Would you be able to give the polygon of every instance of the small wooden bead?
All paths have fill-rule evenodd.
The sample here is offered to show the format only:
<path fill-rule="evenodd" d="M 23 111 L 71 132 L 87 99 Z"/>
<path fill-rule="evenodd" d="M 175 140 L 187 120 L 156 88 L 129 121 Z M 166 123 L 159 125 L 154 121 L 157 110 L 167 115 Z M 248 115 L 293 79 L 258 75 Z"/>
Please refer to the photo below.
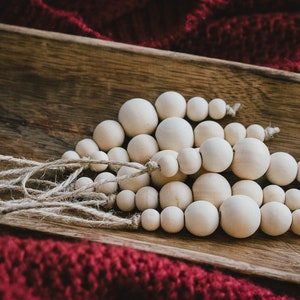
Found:
<path fill-rule="evenodd" d="M 230 123 L 224 127 L 225 138 L 229 143 L 229 144 L 233 146 L 239 141 L 245 138 L 246 136 L 246 129 L 243 124 L 237 122 L 233 122 L 231 123 Z"/>
<path fill-rule="evenodd" d="M 256 232 L 260 225 L 261 217 L 260 209 L 256 203 L 253 199 L 245 195 L 235 195 L 226 199 L 221 205 L 219 210 L 220 212 L 220 225 L 223 230 L 229 235 L 236 238 L 246 238 L 252 235 Z"/>
<path fill-rule="evenodd" d="M 167 183 L 160 189 L 159 194 L 159 202 L 162 209 L 169 206 L 176 206 L 183 210 L 184 211 L 189 204 L 193 201 L 193 197 L 192 192 L 189 186 L 186 184 L 182 182 L 178 181 L 174 181 Z"/>
<path fill-rule="evenodd" d="M 156 140 L 155 139 L 155 138 L 150 135 L 146 134 L 141 134 L 133 137 L 129 142 L 127 146 L 127 152 L 129 156 L 131 161 L 136 162 L 143 164 L 144 164 L 148 161 L 149 161 L 152 156 L 159 151 L 158 145 Z"/>
<path fill-rule="evenodd" d="M 125 138 L 125 134 L 124 130 L 120 124 L 120 123 L 114 120 L 104 120 L 95 127 L 93 134 L 93 138 L 101 150 L 105 151 L 109 151 L 111 148 L 121 146 L 123 143 Z"/>
<path fill-rule="evenodd" d="M 171 117 L 178 117 L 182 118 L 185 116 L 186 112 L 186 101 L 184 97 L 179 93 L 174 91 L 168 91 L 163 93 L 156 99 L 155 104 L 154 104 L 158 115 L 161 120 Z"/>
<path fill-rule="evenodd" d="M 263 127 L 261 125 L 257 124 L 252 124 L 248 126 L 246 130 L 246 137 L 249 138 L 255 138 L 261 140 L 259 141 L 264 141 L 265 137 L 265 131 Z"/>
<path fill-rule="evenodd" d="M 188 231 L 194 235 L 202 237 L 211 235 L 218 227 L 219 223 L 219 213 L 216 207 L 208 201 L 200 200 L 201 201 L 196 201 L 189 204 L 184 213 L 185 217 L 185 226 Z"/>
<path fill-rule="evenodd" d="M 281 186 L 285 186 L 292 183 L 296 178 L 298 169 L 297 163 L 293 156 L 292 157 L 289 153 L 283 152 L 276 152 L 271 154 L 270 159 L 270 164 L 268 169 L 266 173 L 266 177 L 271 183 L 276 184 Z"/>
<path fill-rule="evenodd" d="M 208 103 L 204 98 L 200 97 L 194 97 L 190 99 L 189 99 L 187 103 L 187 111 L 186 113 L 188 118 L 193 121 L 198 122 L 202 121 L 207 118 L 208 114 Z"/>
<path fill-rule="evenodd" d="M 173 150 L 178 151 L 184 148 L 188 147 L 192 147 L 194 143 L 194 136 L 192 127 L 189 122 L 184 119 L 177 117 L 172 117 L 165 119 L 159 123 L 155 132 L 155 136 L 159 146 L 160 150 Z"/>
<path fill-rule="evenodd" d="M 194 201 L 201 200 L 205 200 L 210 202 L 218 208 L 224 200 L 232 195 L 231 187 L 228 181 L 225 177 L 220 174 L 216 173 L 204 173 L 197 178 L 194 182 L 192 186 L 193 196 Z"/>
<path fill-rule="evenodd" d="M 153 209 L 157 208 L 159 203 L 158 196 L 158 192 L 154 187 L 150 186 L 145 186 L 143 187 L 142 187 L 136 192 L 135 203 L 138 210 L 143 211 L 149 208 L 153 208 Z"/>
<path fill-rule="evenodd" d="M 108 156 L 105 152 L 101 151 L 96 151 L 90 155 L 90 159 L 93 160 L 106 161 L 108 162 Z M 103 163 L 91 163 L 90 168 L 93 171 L 97 172 L 101 172 L 107 169 L 108 165 L 108 163 L 105 164 Z"/>
<path fill-rule="evenodd" d="M 167 155 L 162 156 L 159 160 L 158 158 L 158 166 L 159 164 L 161 174 L 166 177 L 172 177 L 176 175 L 178 173 L 179 167 L 176 157 L 167 154 Z"/>
<path fill-rule="evenodd" d="M 214 137 L 224 138 L 224 131 L 221 125 L 215 121 L 208 120 L 206 121 L 200 122 L 194 129 L 194 133 L 195 145 L 196 147 L 200 147 L 203 142 L 209 138 Z"/>
<path fill-rule="evenodd" d="M 95 141 L 89 138 L 86 138 L 81 140 L 76 144 L 75 151 L 82 157 L 88 157 L 93 153 L 100 150 L 99 149 L 99 148 Z"/>
<path fill-rule="evenodd" d="M 117 192 L 118 188 L 118 184 L 116 180 L 115 182 L 115 175 L 109 172 L 101 172 L 103 173 L 99 173 L 94 180 L 94 183 L 97 183 L 95 187 L 96 192 L 103 193 L 107 195 L 113 194 Z"/>
<path fill-rule="evenodd" d="M 261 220 L 260 229 L 266 234 L 272 236 L 278 236 L 286 233 L 289 229 L 292 223 L 292 216 L 291 212 L 287 206 L 282 203 L 273 201 L 274 202 L 269 202 L 265 204 L 260 208 L 261 212 Z"/>
<path fill-rule="evenodd" d="M 76 160 L 80 159 L 80 158 L 79 154 L 75 151 L 71 150 L 67 150 L 69 151 L 64 152 L 61 158 L 65 160 Z"/>
<path fill-rule="evenodd" d="M 153 209 L 149 208 L 149 209 L 144 210 L 141 215 L 141 225 L 144 230 L 149 231 L 153 231 L 157 230 L 160 226 L 160 216 L 159 212 L 155 209 Z"/>
<path fill-rule="evenodd" d="M 191 148 L 182 148 L 178 153 L 177 159 L 180 171 L 185 174 L 190 175 L 197 173 L 200 170 L 202 163 L 201 155 L 200 154 L 199 149 Z"/>
<path fill-rule="evenodd" d="M 93 180 L 91 178 L 85 176 L 78 178 L 75 182 L 75 189 L 80 189 L 84 187 L 86 187 L 85 190 L 87 192 L 92 192 L 94 191 Z M 88 187 L 89 186 L 91 187 Z"/>
<path fill-rule="evenodd" d="M 233 151 L 231 146 L 225 139 L 217 137 L 213 137 L 204 141 L 201 145 L 199 150 L 202 158 L 202 167 L 208 171 L 217 173 L 222 172 L 229 168 L 232 162 L 233 158 Z"/>
<path fill-rule="evenodd" d="M 132 211 L 135 207 L 135 193 L 130 190 L 123 190 L 119 192 L 116 197 L 116 204 L 117 206 L 121 211 L 128 212 Z"/>
<path fill-rule="evenodd" d="M 153 133 L 158 123 L 158 118 L 157 113 L 153 105 L 148 101 L 144 99 L 138 98 L 134 98 L 125 102 L 121 107 L 118 114 L 118 120 L 122 125 L 127 136 L 132 137 L 139 134 L 149 134 Z"/>
<path fill-rule="evenodd" d="M 257 182 L 250 180 L 238 180 L 232 187 L 232 194 L 235 195 L 245 195 L 253 199 L 257 204 L 260 207 L 263 201 L 263 192 L 261 187 Z"/>
<path fill-rule="evenodd" d="M 285 194 L 285 205 L 292 211 L 297 210 L 295 209 L 300 209 L 300 190 L 295 188 L 290 188 L 292 189 L 288 189 Z"/>
<path fill-rule="evenodd" d="M 292 218 L 291 231 L 295 234 L 300 236 L 300 209 L 296 209 L 296 210 L 292 212 Z"/>
<path fill-rule="evenodd" d="M 108 151 L 107 155 L 110 161 L 121 162 L 129 162 L 130 160 L 130 159 L 126 150 L 127 149 L 125 149 L 121 147 L 115 147 Z M 109 166 L 110 170 L 117 172 L 120 168 L 122 166 L 112 164 L 110 165 Z"/>
<path fill-rule="evenodd" d="M 263 188 L 263 201 L 264 205 L 266 203 L 275 201 L 276 202 L 284 203 L 285 199 L 285 192 L 281 187 L 277 185 L 271 184 L 272 185 L 268 185 Z"/>
<path fill-rule="evenodd" d="M 224 118 L 226 114 L 226 103 L 223 99 L 217 98 L 215 98 L 208 103 L 208 113 L 211 118 L 217 120 Z"/>
<path fill-rule="evenodd" d="M 184 227 L 184 214 L 182 210 L 176 206 L 171 206 L 164 208 L 161 213 L 161 226 L 163 230 L 169 233 L 177 233 L 181 231 Z"/>

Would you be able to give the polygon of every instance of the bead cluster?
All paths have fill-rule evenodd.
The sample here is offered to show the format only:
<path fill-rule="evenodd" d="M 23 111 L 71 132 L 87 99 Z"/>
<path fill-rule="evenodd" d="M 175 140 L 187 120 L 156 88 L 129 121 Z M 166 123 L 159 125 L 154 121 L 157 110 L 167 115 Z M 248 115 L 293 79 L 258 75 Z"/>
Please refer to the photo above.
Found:
<path fill-rule="evenodd" d="M 220 226 L 226 234 L 238 238 L 249 237 L 259 229 L 271 236 L 281 235 L 291 229 L 295 234 L 300 235 L 300 190 L 295 188 L 282 189 L 295 181 L 300 182 L 300 162 L 286 152 L 277 152 L 270 154 L 265 142 L 279 132 L 279 128 L 268 127 L 264 128 L 258 124 L 253 124 L 247 127 L 237 122 L 230 123 L 223 128 L 217 121 L 228 115 L 235 116 L 240 105 L 229 106 L 225 101 L 219 98 L 208 101 L 200 97 L 193 97 L 187 101 L 180 93 L 169 91 L 160 95 L 153 104 L 145 99 L 137 98 L 126 101 L 120 108 L 117 120 L 104 120 L 94 128 L 93 137 L 83 139 L 76 144 L 75 151 L 71 150 L 64 153 L 62 159 L 71 160 L 86 157 L 98 162 L 91 163 L 90 167 L 96 174 L 94 180 L 88 177 L 80 177 L 75 184 L 75 189 L 85 186 L 89 189 L 109 195 L 116 194 L 116 205 L 120 211 L 129 212 L 138 209 L 141 213 L 141 224 L 144 230 L 153 231 L 161 227 L 165 232 L 174 233 L 181 231 L 184 227 L 192 234 L 198 236 L 209 236 Z M 138 174 L 138 169 L 129 166 L 110 164 L 110 162 L 132 162 L 140 164 L 154 163 L 158 166 L 148 173 Z M 233 174 L 239 179 L 231 186 L 226 177 L 229 173 Z M 270 184 L 263 188 L 256 182 L 264 176 Z"/>

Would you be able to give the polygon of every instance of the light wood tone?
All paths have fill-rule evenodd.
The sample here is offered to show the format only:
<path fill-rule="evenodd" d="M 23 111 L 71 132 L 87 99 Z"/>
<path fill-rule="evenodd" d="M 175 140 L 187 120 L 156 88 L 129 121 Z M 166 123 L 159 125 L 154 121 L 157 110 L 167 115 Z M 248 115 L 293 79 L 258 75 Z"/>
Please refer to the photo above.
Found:
<path fill-rule="evenodd" d="M 223 98 L 229 103 L 242 102 L 242 107 L 236 119 L 227 118 L 222 121 L 223 125 L 232 121 L 237 121 L 246 125 L 257 123 L 267 127 L 270 123 L 281 128 L 281 133 L 268 143 L 271 151 L 287 151 L 300 161 L 299 123 L 300 117 L 300 75 L 292 73 L 242 64 L 177 53 L 144 48 L 55 33 L 39 31 L 4 25 L 0 26 L 0 153 L 40 160 L 58 158 L 66 150 L 72 149 L 78 140 L 91 135 L 95 126 L 104 119 L 116 119 L 117 112 L 122 103 L 129 98 L 142 97 L 153 102 L 160 93 L 169 90 L 175 90 L 181 93 L 187 98 L 198 95 L 210 99 L 217 97 Z M 268 237 L 259 232 L 250 238 L 241 240 L 234 239 L 224 235 L 220 230 L 208 238 L 196 238 L 185 232 L 175 235 L 167 234 L 161 231 L 154 233 L 102 230 L 89 228 L 76 228 L 43 220 L 15 219 L 8 215 L 0 218 L 2 224 L 72 237 L 80 237 L 102 242 L 128 246 L 197 262 L 206 263 L 248 274 L 253 274 L 286 281 L 300 283 L 300 238 L 290 233 L 274 238 Z"/>

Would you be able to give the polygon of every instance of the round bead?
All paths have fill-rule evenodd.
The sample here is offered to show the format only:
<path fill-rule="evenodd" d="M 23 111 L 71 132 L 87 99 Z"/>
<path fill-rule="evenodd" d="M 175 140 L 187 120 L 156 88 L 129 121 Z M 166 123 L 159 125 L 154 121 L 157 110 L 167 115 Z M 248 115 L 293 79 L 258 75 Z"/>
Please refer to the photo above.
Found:
<path fill-rule="evenodd" d="M 134 176 L 134 174 L 139 172 L 141 171 L 133 167 L 123 166 L 118 170 L 117 175 L 117 177 L 126 176 L 130 177 L 128 178 L 127 178 L 119 180 L 119 185 L 122 190 L 127 189 L 136 192 L 142 187 L 146 186 L 150 184 L 150 177 L 148 173 L 142 173 L 144 174 L 138 176 Z"/>
<path fill-rule="evenodd" d="M 295 188 L 290 188 L 292 189 L 288 189 L 285 194 L 285 205 L 292 211 L 297 210 L 295 209 L 300 209 L 300 190 Z"/>
<path fill-rule="evenodd" d="M 157 127 L 155 134 L 156 139 L 158 143 L 160 150 L 173 150 L 178 151 L 186 147 L 192 147 L 194 143 L 194 138 L 192 126 L 184 119 L 177 117 L 171 117 L 161 121 Z"/>
<path fill-rule="evenodd" d="M 176 175 L 179 169 L 178 163 L 176 157 L 166 154 L 167 155 L 163 155 L 157 162 L 160 168 L 160 171 L 163 176 L 168 177 L 172 177 Z"/>
<path fill-rule="evenodd" d="M 194 174 L 200 170 L 202 163 L 201 155 L 200 154 L 199 149 L 189 148 L 183 148 L 178 152 L 177 161 L 179 166 L 179 170 L 183 173 L 189 175 Z"/>
<path fill-rule="evenodd" d="M 277 185 L 271 184 L 272 185 L 268 185 L 263 188 L 263 203 L 273 202 L 273 201 L 277 202 L 284 203 L 285 199 L 285 192 L 281 187 Z"/>
<path fill-rule="evenodd" d="M 91 178 L 85 176 L 78 178 L 75 182 L 75 189 L 80 189 L 84 187 L 86 192 L 92 192 L 94 191 L 93 180 Z M 89 186 L 91 187 L 88 187 Z"/>
<path fill-rule="evenodd" d="M 291 183 L 296 179 L 297 175 L 298 168 L 297 163 L 293 156 L 285 152 L 276 152 L 270 155 L 270 164 L 266 174 L 267 179 L 272 183 L 278 185 L 283 186 L 287 185 Z"/>
<path fill-rule="evenodd" d="M 153 231 L 157 230 L 160 226 L 160 215 L 158 211 L 154 209 L 149 208 L 149 209 L 144 210 L 141 215 L 141 225 L 144 230 L 149 231 Z"/>
<path fill-rule="evenodd" d="M 265 137 L 265 129 L 260 125 L 256 124 L 252 124 L 248 126 L 246 130 L 246 137 L 249 138 L 255 138 L 261 140 L 259 141 L 264 141 Z"/>
<path fill-rule="evenodd" d="M 233 146 L 239 141 L 245 138 L 246 136 L 246 128 L 241 123 L 235 122 L 231 122 L 233 123 L 230 123 L 224 127 L 225 138 L 229 143 L 229 144 Z"/>
<path fill-rule="evenodd" d="M 90 159 L 93 160 L 106 161 L 108 162 L 108 156 L 105 152 L 101 151 L 95 151 L 97 152 L 93 152 L 90 156 Z M 107 169 L 108 165 L 108 163 L 107 164 L 95 163 L 91 163 L 90 168 L 92 171 L 101 172 Z"/>
<path fill-rule="evenodd" d="M 188 118 L 193 121 L 198 122 L 199 122 L 207 118 L 208 114 L 208 103 L 204 98 L 200 97 L 194 97 L 190 99 L 189 99 L 187 103 L 187 111 L 186 113 Z"/>
<path fill-rule="evenodd" d="M 135 203 L 138 210 L 143 211 L 149 208 L 153 208 L 153 209 L 158 207 L 158 201 L 159 203 L 158 196 L 158 192 L 154 187 L 150 186 L 146 186 L 142 187 L 136 192 Z"/>
<path fill-rule="evenodd" d="M 114 147 L 108 151 L 107 155 L 110 161 L 121 162 L 129 162 L 129 160 L 130 160 L 127 152 L 126 149 L 125 149 L 121 147 Z M 116 172 L 119 170 L 121 166 L 119 165 L 110 164 L 109 167 L 112 171 Z"/>
<path fill-rule="evenodd" d="M 235 195 L 226 199 L 221 205 L 219 210 L 220 212 L 220 225 L 223 230 L 229 235 L 236 238 L 246 238 L 252 235 L 256 232 L 259 227 L 261 219 L 261 215 L 259 207 L 253 199 L 247 196 L 243 195 Z"/>
<path fill-rule="evenodd" d="M 263 201 L 263 192 L 261 187 L 257 182 L 250 180 L 241 180 L 232 185 L 232 194 L 235 195 L 245 195 L 253 199 L 257 204 L 260 207 Z"/>
<path fill-rule="evenodd" d="M 170 206 L 176 206 L 183 210 L 184 211 L 189 204 L 193 201 L 193 197 L 192 192 L 189 186 L 186 184 L 182 182 L 178 181 L 173 181 L 168 183 L 167 183 L 160 189 L 159 194 L 159 201 L 161 208 L 164 208 Z"/>
<path fill-rule="evenodd" d="M 215 121 L 208 120 L 206 121 L 200 122 L 194 129 L 194 133 L 195 145 L 196 147 L 200 147 L 203 142 L 209 138 L 214 137 L 224 138 L 224 131 L 221 125 Z"/>
<path fill-rule="evenodd" d="M 96 192 L 103 193 L 107 195 L 116 193 L 118 189 L 118 184 L 116 180 L 115 179 L 115 175 L 109 172 L 101 172 L 103 173 L 99 173 L 94 180 L 94 183 L 97 183 L 95 187 Z"/>
<path fill-rule="evenodd" d="M 231 187 L 229 183 L 225 177 L 220 174 L 216 173 L 204 173 L 197 178 L 194 182 L 192 186 L 193 196 L 194 201 L 199 200 L 205 200 L 210 202 L 218 208 L 224 200 L 231 196 Z"/>
<path fill-rule="evenodd" d="M 217 98 L 215 98 L 208 103 L 208 113 L 211 118 L 217 120 L 224 118 L 226 114 L 226 103 L 223 99 Z"/>
<path fill-rule="evenodd" d="M 300 160 L 297 164 L 297 176 L 296 180 L 300 183 Z"/>
<path fill-rule="evenodd" d="M 109 151 L 111 148 L 120 146 L 124 143 L 125 133 L 120 123 L 114 120 L 105 120 L 98 124 L 94 130 L 93 134 L 93 138 L 101 150 L 105 151 Z"/>
<path fill-rule="evenodd" d="M 121 211 L 128 212 L 132 211 L 135 207 L 135 193 L 129 190 L 123 190 L 119 192 L 116 197 L 116 204 L 117 206 Z"/>
<path fill-rule="evenodd" d="M 76 160 L 80 159 L 80 158 L 79 154 L 75 151 L 71 150 L 64 152 L 61 158 L 65 160 Z"/>
<path fill-rule="evenodd" d="M 186 101 L 184 97 L 179 93 L 174 91 L 168 91 L 163 93 L 156 99 L 155 104 L 154 104 L 158 115 L 161 120 L 171 117 L 178 117 L 182 118 L 185 116 L 186 112 Z"/>
<path fill-rule="evenodd" d="M 118 114 L 118 120 L 123 127 L 126 134 L 130 137 L 140 134 L 151 134 L 155 129 L 158 123 L 158 117 L 155 109 L 153 105 L 148 101 L 144 99 L 138 98 L 133 98 L 133 99 L 126 101 L 121 107 Z"/>
<path fill-rule="evenodd" d="M 229 168 L 232 162 L 233 156 L 233 151 L 231 145 L 224 139 L 218 137 L 214 137 L 208 139 L 203 142 L 199 149 L 202 159 L 202 167 L 210 172 L 222 172 Z"/>
<path fill-rule="evenodd" d="M 234 152 L 233 159 L 231 166 L 233 173 L 237 176 L 242 179 L 246 179 L 255 180 L 259 178 L 265 174 L 269 166 L 270 162 L 270 155 L 269 151 L 267 147 L 264 143 L 259 140 L 255 138 L 245 138 L 236 143 L 233 148 Z"/>
<path fill-rule="evenodd" d="M 194 235 L 202 237 L 210 235 L 216 230 L 219 224 L 219 213 L 217 209 L 214 205 L 207 201 L 195 201 L 189 205 L 186 209 L 184 213 L 185 217 L 185 226 L 188 231 Z"/>
<path fill-rule="evenodd" d="M 184 214 L 182 210 L 176 206 L 170 206 L 165 208 L 164 208 L 161 213 L 161 226 L 163 230 L 169 233 L 177 233 L 181 231 L 183 229 L 184 225 Z"/>
<path fill-rule="evenodd" d="M 273 236 L 278 236 L 283 234 L 288 231 L 292 223 L 292 216 L 291 212 L 287 206 L 282 203 L 278 202 L 269 202 L 260 207 L 261 213 L 261 222 L 260 229 L 268 235 Z"/>
<path fill-rule="evenodd" d="M 296 209 L 298 210 L 293 211 L 292 215 L 292 219 L 291 230 L 294 234 L 299 235 L 300 235 L 300 209 Z"/>
<path fill-rule="evenodd" d="M 95 141 L 89 138 L 86 138 L 81 140 L 76 144 L 75 149 L 75 151 L 82 157 L 88 157 L 93 153 L 99 150 L 99 148 Z"/>

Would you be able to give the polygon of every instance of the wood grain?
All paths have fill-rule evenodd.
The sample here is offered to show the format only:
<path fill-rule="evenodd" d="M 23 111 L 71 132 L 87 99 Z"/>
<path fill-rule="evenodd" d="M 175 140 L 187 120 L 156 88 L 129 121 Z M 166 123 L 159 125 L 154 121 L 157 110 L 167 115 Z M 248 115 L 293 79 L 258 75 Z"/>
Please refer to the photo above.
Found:
<path fill-rule="evenodd" d="M 153 102 L 160 93 L 169 90 L 175 90 L 183 94 L 187 99 L 194 96 L 201 96 L 209 100 L 216 97 L 221 97 L 229 103 L 241 102 L 242 106 L 235 120 L 246 125 L 258 123 L 264 126 L 272 125 L 280 127 L 281 133 L 268 143 L 271 151 L 287 151 L 300 161 L 299 127 L 300 113 L 300 75 L 271 69 L 183 54 L 114 43 L 85 38 L 4 25 L 0 25 L 0 153 L 40 160 L 58 158 L 65 151 L 73 148 L 78 140 L 91 135 L 94 128 L 100 121 L 110 118 L 115 119 L 121 104 L 128 99 L 141 96 Z M 206 238 L 196 238 L 185 232 L 178 235 L 172 235 L 159 231 L 155 233 L 104 230 L 88 228 L 76 228 L 43 220 L 15 219 L 9 215 L 0 217 L 0 223 L 8 225 L 73 237 L 80 237 L 102 242 L 123 245 L 202 263 L 207 263 L 244 273 L 259 275 L 300 284 L 300 238 L 290 233 L 274 238 L 268 237 L 259 232 L 250 238 L 241 240 L 231 238 L 223 234 L 221 230 Z M 229 116 L 222 121 L 223 125 L 233 121 Z"/>

